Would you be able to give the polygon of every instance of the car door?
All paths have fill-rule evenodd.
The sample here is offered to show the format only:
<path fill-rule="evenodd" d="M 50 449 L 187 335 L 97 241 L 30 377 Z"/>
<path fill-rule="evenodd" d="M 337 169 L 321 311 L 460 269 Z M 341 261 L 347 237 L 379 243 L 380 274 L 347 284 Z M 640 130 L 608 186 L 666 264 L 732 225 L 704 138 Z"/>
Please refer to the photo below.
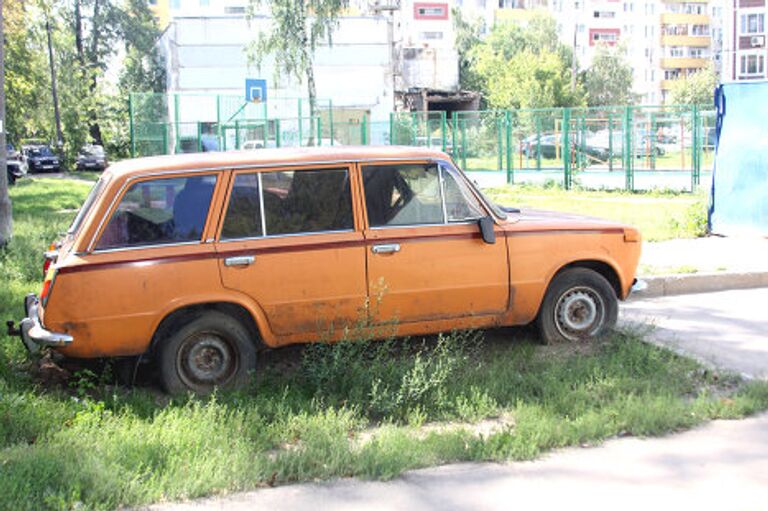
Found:
<path fill-rule="evenodd" d="M 413 162 L 362 165 L 361 170 L 367 226 L 365 232 L 367 242 L 368 290 L 372 307 L 371 315 L 379 322 L 396 321 L 405 323 L 475 316 L 495 316 L 507 310 L 509 296 L 507 251 L 505 238 L 500 236 L 493 245 L 482 240 L 477 221 L 487 215 L 483 206 L 455 169 L 444 164 Z"/>
<path fill-rule="evenodd" d="M 304 340 L 327 334 L 333 329 L 340 329 L 355 322 L 366 299 L 364 241 L 362 232 L 356 228 L 355 213 L 353 209 L 352 169 L 349 165 L 337 165 L 306 168 L 280 168 L 260 171 L 246 170 L 234 172 L 224 215 L 216 243 L 222 280 L 225 287 L 243 292 L 257 302 L 266 315 L 272 333 L 279 337 L 294 336 L 293 340 Z"/>

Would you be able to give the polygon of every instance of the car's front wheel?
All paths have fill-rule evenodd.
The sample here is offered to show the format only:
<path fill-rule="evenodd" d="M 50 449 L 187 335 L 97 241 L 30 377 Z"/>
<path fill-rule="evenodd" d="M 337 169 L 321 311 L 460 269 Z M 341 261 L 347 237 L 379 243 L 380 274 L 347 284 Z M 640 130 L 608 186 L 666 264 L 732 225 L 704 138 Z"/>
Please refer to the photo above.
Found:
<path fill-rule="evenodd" d="M 604 335 L 615 326 L 618 315 L 618 302 L 616 294 L 608 281 L 596 271 L 585 268 L 569 268 L 557 274 L 552 280 L 547 290 L 537 318 L 537 323 L 542 341 L 546 343 L 567 342 L 590 340 Z"/>
<path fill-rule="evenodd" d="M 158 357 L 161 382 L 167 393 L 174 394 L 190 391 L 200 394 L 208 394 L 216 388 L 232 388 L 241 386 L 247 383 L 250 371 L 255 367 L 256 357 L 256 348 L 247 329 L 236 319 L 219 311 L 208 311 L 189 321 L 173 332 L 160 343 Z"/>

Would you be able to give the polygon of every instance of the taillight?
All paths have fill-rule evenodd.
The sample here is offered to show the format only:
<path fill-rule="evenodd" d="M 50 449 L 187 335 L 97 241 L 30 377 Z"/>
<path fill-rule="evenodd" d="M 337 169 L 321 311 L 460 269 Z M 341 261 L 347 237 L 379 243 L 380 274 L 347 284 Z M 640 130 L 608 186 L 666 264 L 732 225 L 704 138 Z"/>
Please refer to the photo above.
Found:
<path fill-rule="evenodd" d="M 56 262 L 58 255 L 58 247 L 56 243 L 52 243 L 47 252 L 44 253 L 43 274 L 44 278 L 45 278 L 51 265 Z"/>
<path fill-rule="evenodd" d="M 40 295 L 40 302 L 44 308 L 47 303 L 49 297 L 55 280 L 56 274 L 55 268 L 50 268 L 46 275 Z"/>

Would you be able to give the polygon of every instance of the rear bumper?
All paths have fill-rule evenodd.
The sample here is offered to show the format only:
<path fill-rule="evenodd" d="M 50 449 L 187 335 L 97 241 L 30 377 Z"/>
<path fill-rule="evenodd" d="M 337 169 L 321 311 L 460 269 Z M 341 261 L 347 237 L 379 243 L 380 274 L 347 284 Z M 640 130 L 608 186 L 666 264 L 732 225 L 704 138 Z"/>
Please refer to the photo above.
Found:
<path fill-rule="evenodd" d="M 69 345 L 73 342 L 73 337 L 68 334 L 49 331 L 44 328 L 39 318 L 39 299 L 33 294 L 28 294 L 24 300 L 24 304 L 26 316 L 19 324 L 19 334 L 24 344 L 31 353 L 37 352 L 41 347 L 48 346 L 61 347 Z"/>
<path fill-rule="evenodd" d="M 629 295 L 641 293 L 646 290 L 648 286 L 647 282 L 638 279 L 634 279 L 633 284 L 630 289 Z"/>

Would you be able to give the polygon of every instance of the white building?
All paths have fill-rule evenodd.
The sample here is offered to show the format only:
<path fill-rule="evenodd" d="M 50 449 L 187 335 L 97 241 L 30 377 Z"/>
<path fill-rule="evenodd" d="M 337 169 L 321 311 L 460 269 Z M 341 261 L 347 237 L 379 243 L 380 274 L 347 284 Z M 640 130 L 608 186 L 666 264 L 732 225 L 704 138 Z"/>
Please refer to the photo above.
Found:
<path fill-rule="evenodd" d="M 763 80 L 768 79 L 766 67 L 766 61 L 768 57 L 768 46 L 766 42 L 766 18 L 768 18 L 768 8 L 765 0 L 724 0 L 723 28 L 722 69 L 722 82 Z"/>

